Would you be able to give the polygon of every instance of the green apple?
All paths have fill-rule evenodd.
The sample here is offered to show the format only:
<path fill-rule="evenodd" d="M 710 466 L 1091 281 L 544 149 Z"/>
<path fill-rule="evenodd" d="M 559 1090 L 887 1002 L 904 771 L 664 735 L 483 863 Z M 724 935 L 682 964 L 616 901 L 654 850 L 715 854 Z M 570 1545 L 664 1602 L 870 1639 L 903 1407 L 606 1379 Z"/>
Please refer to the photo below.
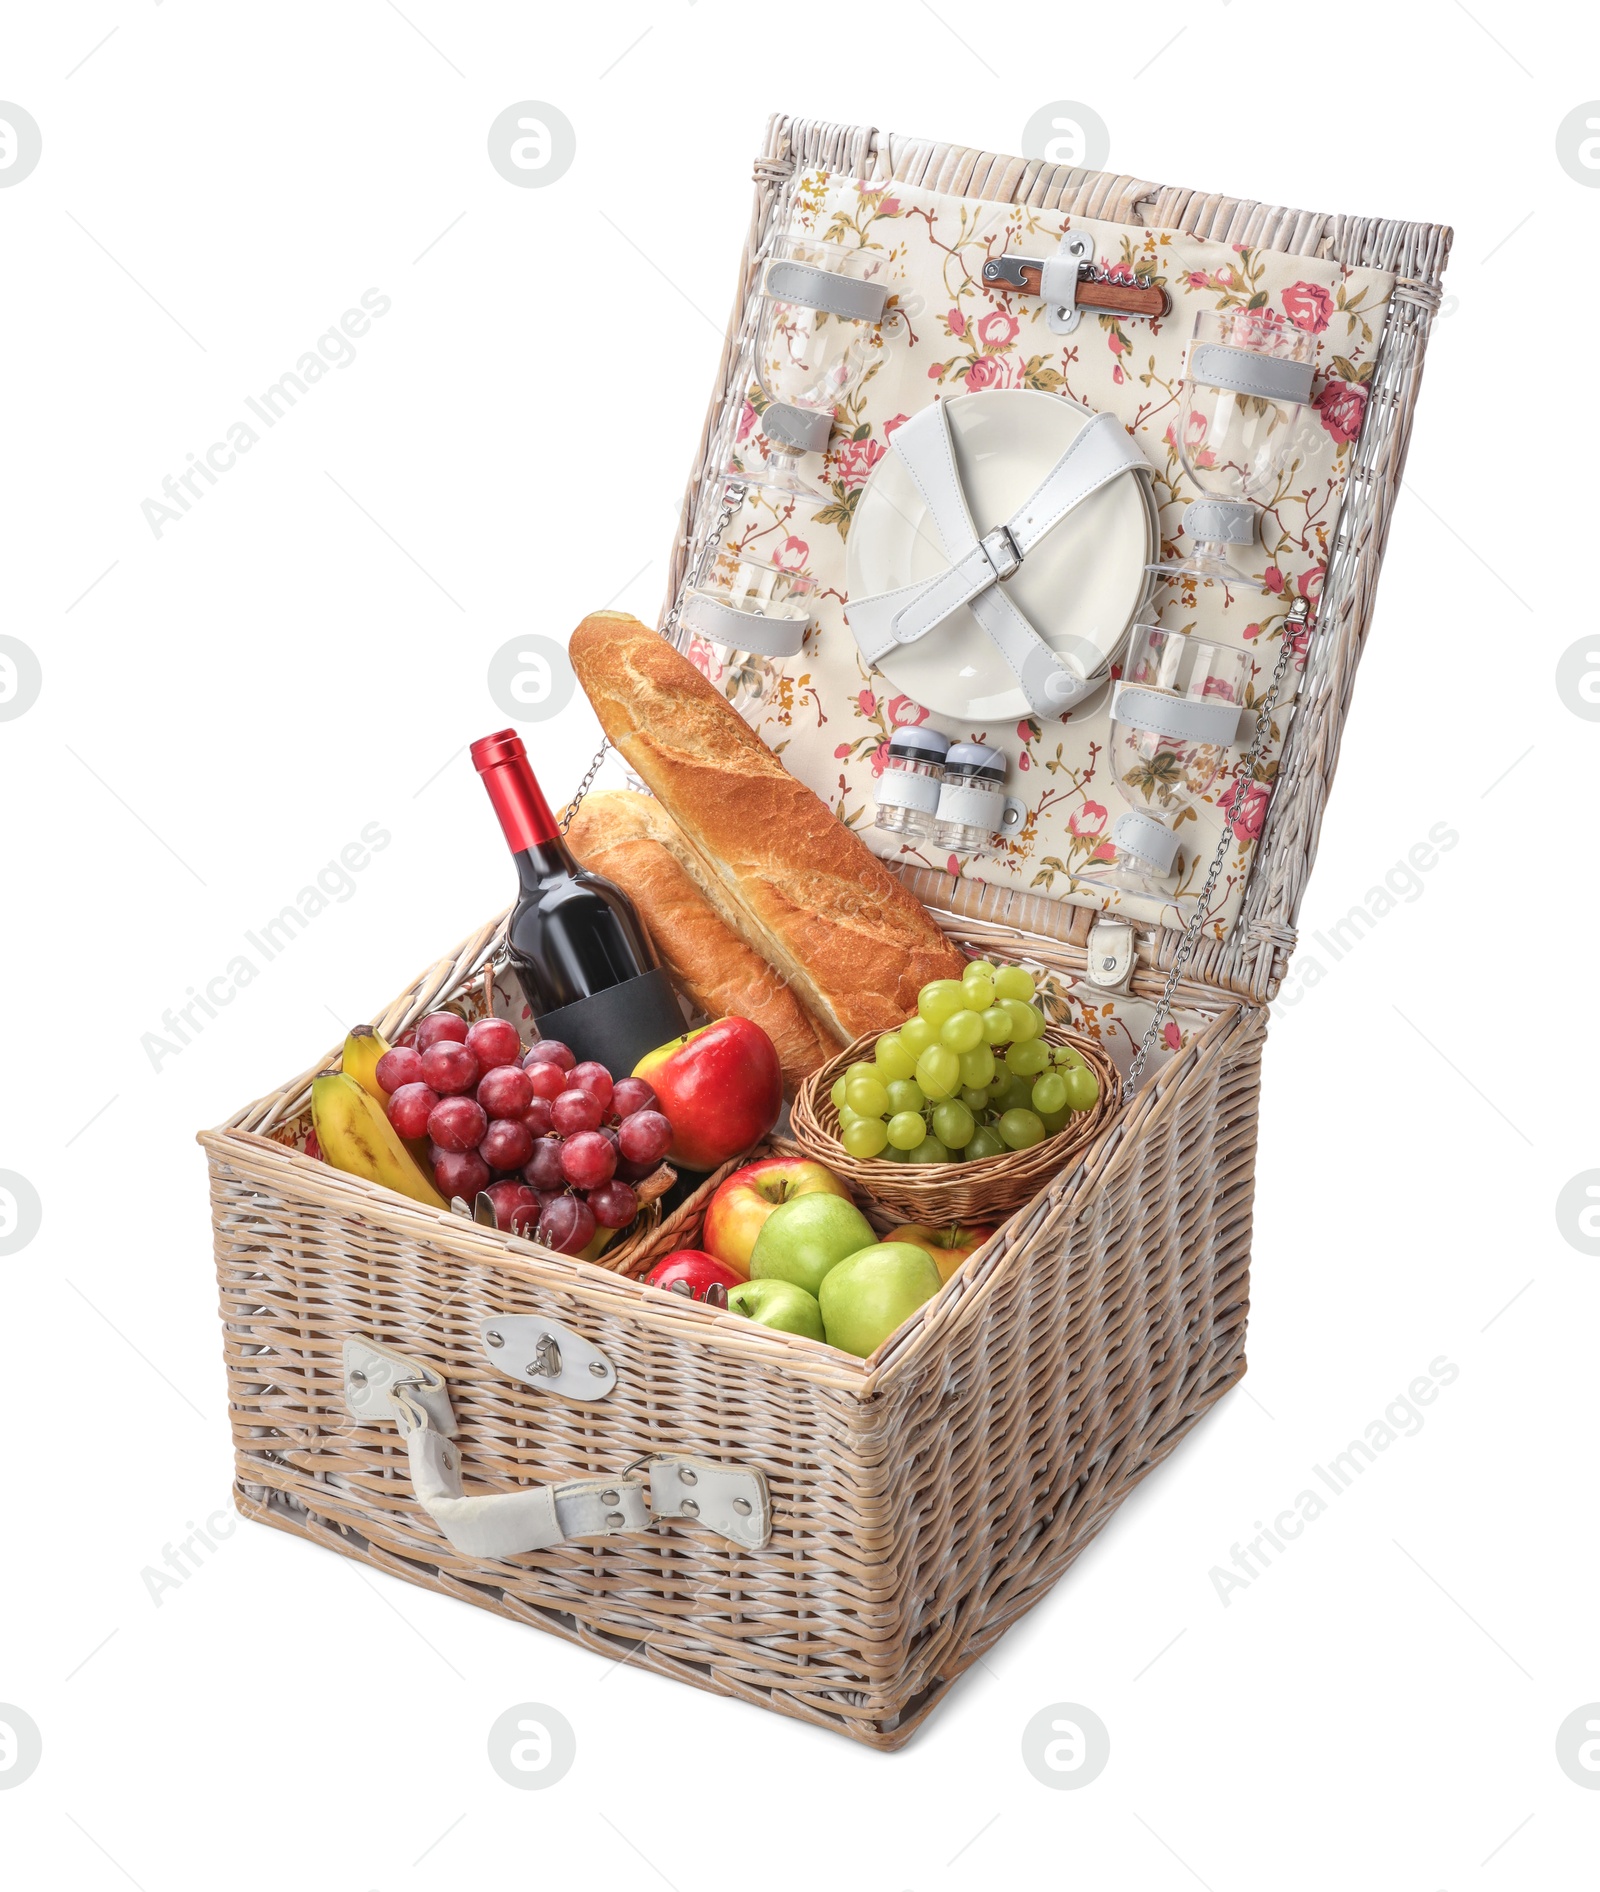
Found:
<path fill-rule="evenodd" d="M 890 1241 L 862 1249 L 832 1268 L 822 1283 L 819 1300 L 828 1343 L 865 1359 L 917 1309 L 940 1290 L 940 1270 L 926 1250 L 909 1242 Z"/>
<path fill-rule="evenodd" d="M 823 1322 L 816 1297 L 788 1280 L 770 1278 L 744 1282 L 728 1291 L 728 1309 L 767 1327 L 819 1340 L 824 1340 Z"/>
<path fill-rule="evenodd" d="M 847 1257 L 873 1244 L 876 1238 L 870 1224 L 850 1200 L 828 1193 L 818 1192 L 797 1196 L 775 1208 L 763 1223 L 750 1255 L 750 1280 L 773 1279 L 791 1282 L 815 1296 L 828 1272 Z"/>

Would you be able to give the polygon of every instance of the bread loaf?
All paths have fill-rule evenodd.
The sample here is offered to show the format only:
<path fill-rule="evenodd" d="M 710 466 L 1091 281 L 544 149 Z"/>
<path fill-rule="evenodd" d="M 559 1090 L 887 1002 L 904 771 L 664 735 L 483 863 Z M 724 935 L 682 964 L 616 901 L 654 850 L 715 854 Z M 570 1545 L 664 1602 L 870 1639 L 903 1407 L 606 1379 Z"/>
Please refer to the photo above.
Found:
<path fill-rule="evenodd" d="M 631 898 L 678 988 L 713 1018 L 737 1013 L 763 1027 L 776 1049 L 789 1090 L 841 1047 L 811 1019 L 782 977 L 731 929 L 708 895 L 686 843 L 658 802 L 646 796 L 623 792 L 590 793 L 570 822 L 566 840 L 581 863 L 621 887 Z"/>
<path fill-rule="evenodd" d="M 897 1026 L 914 1010 L 919 988 L 933 978 L 959 977 L 964 961 L 923 908 L 812 791 L 797 781 L 707 680 L 664 639 L 625 613 L 598 613 L 586 618 L 569 641 L 572 664 L 609 738 L 666 809 L 741 936 L 793 985 L 808 1010 L 842 1039 Z"/>

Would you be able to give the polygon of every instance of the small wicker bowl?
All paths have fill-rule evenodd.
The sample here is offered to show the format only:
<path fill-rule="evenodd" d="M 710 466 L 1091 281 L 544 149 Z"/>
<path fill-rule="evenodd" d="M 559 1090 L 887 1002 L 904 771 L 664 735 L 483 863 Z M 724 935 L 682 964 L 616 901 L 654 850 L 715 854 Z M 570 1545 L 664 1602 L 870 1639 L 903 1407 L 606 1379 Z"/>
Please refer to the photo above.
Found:
<path fill-rule="evenodd" d="M 999 1222 L 1022 1206 L 1102 1132 L 1119 1104 L 1120 1084 L 1116 1069 L 1095 1042 L 1055 1026 L 1047 1026 L 1042 1037 L 1052 1045 L 1070 1045 L 1093 1070 L 1100 1084 L 1100 1099 L 1088 1110 L 1074 1115 L 1062 1130 L 1032 1148 L 961 1163 L 918 1165 L 851 1158 L 838 1139 L 838 1113 L 830 1097 L 832 1086 L 853 1062 L 871 1062 L 880 1033 L 865 1035 L 804 1080 L 791 1110 L 792 1133 L 810 1154 L 853 1186 L 906 1221 L 933 1225 Z"/>

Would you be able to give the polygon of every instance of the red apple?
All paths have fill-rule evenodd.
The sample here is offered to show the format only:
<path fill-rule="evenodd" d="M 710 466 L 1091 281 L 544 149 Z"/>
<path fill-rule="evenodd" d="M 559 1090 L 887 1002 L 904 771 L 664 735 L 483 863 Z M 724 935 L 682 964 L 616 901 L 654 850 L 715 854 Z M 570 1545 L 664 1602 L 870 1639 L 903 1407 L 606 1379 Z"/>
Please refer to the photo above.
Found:
<path fill-rule="evenodd" d="M 777 1055 L 766 1033 L 752 1022 L 733 1015 L 668 1042 L 640 1059 L 632 1074 L 649 1082 L 674 1132 L 669 1157 L 685 1168 L 709 1171 L 755 1144 L 775 1126 L 782 1109 L 782 1077 Z"/>
<path fill-rule="evenodd" d="M 947 1282 L 965 1259 L 994 1234 L 996 1225 L 975 1225 L 971 1227 L 948 1225 L 935 1229 L 924 1225 L 903 1225 L 892 1230 L 881 1239 L 885 1242 L 909 1243 L 924 1250 L 932 1258 L 939 1270 L 941 1282 Z"/>
<path fill-rule="evenodd" d="M 823 1191 L 848 1198 L 850 1192 L 843 1182 L 823 1165 L 808 1159 L 776 1157 L 752 1163 L 732 1173 L 715 1191 L 705 1214 L 702 1236 L 703 1247 L 744 1280 L 749 1278 L 750 1255 L 762 1225 L 777 1206 L 799 1195 Z"/>
<path fill-rule="evenodd" d="M 713 1255 L 702 1250 L 680 1249 L 668 1255 L 654 1267 L 646 1278 L 647 1284 L 670 1290 L 679 1282 L 686 1284 L 693 1299 L 704 1300 L 709 1287 L 716 1284 L 726 1290 L 737 1286 L 743 1277 L 725 1265 Z"/>

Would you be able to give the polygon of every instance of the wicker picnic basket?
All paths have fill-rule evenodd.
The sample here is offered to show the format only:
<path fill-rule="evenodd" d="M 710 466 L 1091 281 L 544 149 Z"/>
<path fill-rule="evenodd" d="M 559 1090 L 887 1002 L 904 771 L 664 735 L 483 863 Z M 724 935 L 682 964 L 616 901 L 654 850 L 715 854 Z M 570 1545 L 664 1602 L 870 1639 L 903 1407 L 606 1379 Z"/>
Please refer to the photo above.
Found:
<path fill-rule="evenodd" d="M 412 1203 L 309 1159 L 294 1145 L 307 1087 L 292 1083 L 206 1134 L 241 1512 L 402 1578 L 661 1674 L 840 1731 L 880 1750 L 902 1746 L 963 1672 L 1051 1587 L 1128 1494 L 1243 1373 L 1260 1065 L 1268 1001 L 1284 973 L 1337 755 L 1407 444 L 1450 232 L 1434 226 L 1316 215 L 848 127 L 775 118 L 760 158 L 739 302 L 749 299 L 760 243 L 797 168 L 822 163 L 858 175 L 1174 229 L 1397 274 L 1330 556 L 1318 625 L 1243 911 L 1224 939 L 1203 938 L 1173 994 L 1190 1026 L 1174 1053 L 881 1350 L 866 1362 Z M 909 878 L 951 937 L 978 954 L 1024 962 L 1065 987 L 1085 973 L 1090 914 L 1019 892 L 977 889 L 925 871 Z M 473 987 L 495 947 L 489 924 L 405 992 L 377 1022 L 391 1031 Z M 1180 948 L 1175 931 L 1141 929 L 1133 992 L 1156 999 Z M 630 1270 L 695 1232 L 699 1208 L 689 1203 L 626 1259 Z M 704 523 L 697 464 L 671 583 L 676 598 Z M 595 1383 L 559 1398 L 539 1379 L 557 1353 Z M 713 416 L 739 385 L 737 322 L 719 373 Z M 507 1549 L 513 1513 L 544 1548 Z M 558 1330 L 564 1348 L 526 1357 Z"/>

